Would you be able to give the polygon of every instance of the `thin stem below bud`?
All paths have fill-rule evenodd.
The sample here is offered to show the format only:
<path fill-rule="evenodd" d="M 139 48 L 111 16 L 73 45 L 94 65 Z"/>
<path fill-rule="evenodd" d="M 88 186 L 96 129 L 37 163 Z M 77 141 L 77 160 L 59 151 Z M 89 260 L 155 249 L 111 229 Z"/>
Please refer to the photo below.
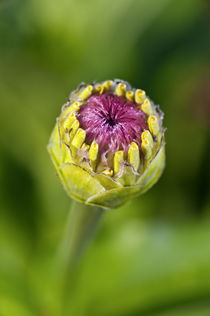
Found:
<path fill-rule="evenodd" d="M 67 220 L 66 227 L 60 246 L 58 250 L 58 254 L 56 267 L 57 273 L 57 288 L 61 303 L 60 307 L 64 313 L 67 307 L 67 303 L 71 290 L 72 290 L 74 271 L 78 264 L 82 255 L 83 255 L 89 243 L 95 234 L 100 220 L 104 211 L 104 209 L 79 203 L 73 200 L 70 212 Z"/>

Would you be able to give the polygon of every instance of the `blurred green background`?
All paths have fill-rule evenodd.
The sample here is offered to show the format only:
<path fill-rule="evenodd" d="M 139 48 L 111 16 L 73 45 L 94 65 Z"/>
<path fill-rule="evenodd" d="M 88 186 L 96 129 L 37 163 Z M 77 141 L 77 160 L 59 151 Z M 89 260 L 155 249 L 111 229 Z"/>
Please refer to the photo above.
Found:
<path fill-rule="evenodd" d="M 74 288 L 70 298 L 70 308 L 67 315 L 80 316 L 139 316 L 144 315 L 173 316 L 177 315 L 210 316 L 210 129 L 210 3 L 204 0 L 63 0 L 59 1 L 41 0 L 0 0 L 0 211 L 0 316 L 54 316 L 53 306 L 55 299 L 52 294 L 50 279 L 53 257 L 61 238 L 69 209 L 70 202 L 56 175 L 46 149 L 50 133 L 60 112 L 61 105 L 66 102 L 69 93 L 82 81 L 88 82 L 119 78 L 130 82 L 133 86 L 146 90 L 148 94 L 165 113 L 167 165 L 161 180 L 146 194 L 133 200 L 120 209 L 107 212 L 98 234 L 75 273 Z"/>

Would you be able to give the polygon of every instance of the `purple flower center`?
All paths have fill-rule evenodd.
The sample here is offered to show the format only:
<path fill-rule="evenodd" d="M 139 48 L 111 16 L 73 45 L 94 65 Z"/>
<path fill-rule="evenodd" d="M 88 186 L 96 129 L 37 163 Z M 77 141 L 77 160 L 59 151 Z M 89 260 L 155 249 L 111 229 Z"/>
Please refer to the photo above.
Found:
<path fill-rule="evenodd" d="M 115 152 L 119 150 L 123 150 L 127 153 L 130 143 L 134 141 L 140 146 L 141 142 L 141 135 L 144 130 L 148 129 L 145 113 L 138 109 L 136 104 L 123 97 L 117 96 L 111 92 L 107 92 L 101 95 L 96 94 L 89 97 L 85 102 L 84 106 L 81 107 L 80 111 L 77 115 L 80 125 L 86 132 L 86 141 L 89 145 L 95 140 L 98 144 L 100 149 L 100 153 Z"/>

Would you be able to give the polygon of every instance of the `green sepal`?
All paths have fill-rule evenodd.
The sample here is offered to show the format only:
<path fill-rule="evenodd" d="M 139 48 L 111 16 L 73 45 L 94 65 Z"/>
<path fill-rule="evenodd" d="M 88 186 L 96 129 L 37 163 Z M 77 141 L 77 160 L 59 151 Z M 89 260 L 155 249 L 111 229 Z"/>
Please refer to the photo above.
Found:
<path fill-rule="evenodd" d="M 63 177 L 62 178 L 64 186 L 68 194 L 72 197 L 82 202 L 86 201 L 89 198 L 94 195 L 99 194 L 105 192 L 105 190 L 103 186 L 90 174 L 85 170 L 79 166 L 72 163 L 63 163 L 59 168 L 60 171 Z"/>
<path fill-rule="evenodd" d="M 48 151 L 50 154 L 54 164 L 57 166 L 60 165 L 61 161 L 61 147 L 59 131 L 58 124 L 57 122 L 56 124 L 51 135 L 49 143 L 47 149 L 48 147 Z"/>
<path fill-rule="evenodd" d="M 119 188 L 123 186 L 119 183 L 119 182 L 108 176 L 102 173 L 97 173 L 94 175 L 94 179 L 95 177 L 103 186 L 106 190 L 110 190 L 115 188 Z"/>
<path fill-rule="evenodd" d="M 124 164 L 124 166 L 123 164 L 120 173 L 119 171 L 119 176 L 116 177 L 116 180 L 123 186 L 131 186 L 136 184 L 136 180 L 138 173 L 136 172 L 135 171 L 132 165 L 128 165 Z"/>
<path fill-rule="evenodd" d="M 145 192 L 153 186 L 157 181 L 161 175 L 165 166 L 165 144 L 163 144 L 156 155 L 151 161 L 142 175 L 138 180 L 137 183 L 139 187 L 140 191 L 140 193 L 144 193 Z"/>
<path fill-rule="evenodd" d="M 132 197 L 138 195 L 139 188 L 136 186 L 129 186 L 127 187 L 123 187 L 114 189 L 104 192 L 98 194 L 94 196 L 89 198 L 86 202 L 88 204 L 98 206 L 109 209 L 111 209 L 119 207 Z"/>

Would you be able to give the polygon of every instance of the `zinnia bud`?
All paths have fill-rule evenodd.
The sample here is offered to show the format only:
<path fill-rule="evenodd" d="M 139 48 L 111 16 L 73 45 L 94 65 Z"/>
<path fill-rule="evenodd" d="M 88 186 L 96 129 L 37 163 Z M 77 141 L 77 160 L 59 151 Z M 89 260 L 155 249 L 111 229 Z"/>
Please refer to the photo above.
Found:
<path fill-rule="evenodd" d="M 67 192 L 72 198 L 89 205 L 95 205 L 107 208 L 114 208 L 120 206 L 129 199 L 146 191 L 157 181 L 163 170 L 165 162 L 164 139 L 164 130 L 162 126 L 163 115 L 159 108 L 152 103 L 143 90 L 133 88 L 126 82 L 118 80 L 90 84 L 81 84 L 78 89 L 72 92 L 68 101 L 63 107 L 51 136 L 48 149 L 59 176 Z"/>

